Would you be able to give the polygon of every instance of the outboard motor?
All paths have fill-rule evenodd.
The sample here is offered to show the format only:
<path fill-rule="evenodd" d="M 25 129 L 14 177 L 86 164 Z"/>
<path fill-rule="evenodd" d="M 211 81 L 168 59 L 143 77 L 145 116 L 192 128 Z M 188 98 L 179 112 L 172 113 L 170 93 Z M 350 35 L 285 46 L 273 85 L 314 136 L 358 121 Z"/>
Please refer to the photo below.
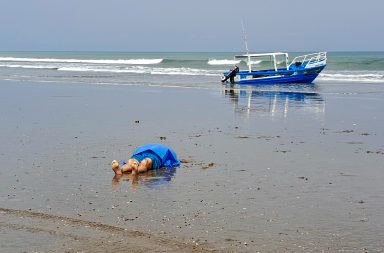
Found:
<path fill-rule="evenodd" d="M 236 67 L 227 74 L 229 75 L 224 76 L 222 80 L 222 83 L 226 82 L 229 78 L 230 79 L 230 83 L 233 84 L 234 82 L 234 78 L 239 71 L 239 67 L 238 66 L 234 66 Z"/>

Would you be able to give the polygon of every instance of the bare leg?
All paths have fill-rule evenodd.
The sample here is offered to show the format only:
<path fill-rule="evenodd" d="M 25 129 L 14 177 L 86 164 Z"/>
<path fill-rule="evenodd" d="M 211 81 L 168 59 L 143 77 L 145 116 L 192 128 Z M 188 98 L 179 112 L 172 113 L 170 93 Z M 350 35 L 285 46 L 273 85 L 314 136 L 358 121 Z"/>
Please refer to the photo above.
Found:
<path fill-rule="evenodd" d="M 123 173 L 128 172 L 130 172 L 134 170 L 139 166 L 139 162 L 135 159 L 131 159 L 133 158 L 129 159 L 127 163 L 122 166 L 121 165 L 121 169 Z"/>
<path fill-rule="evenodd" d="M 151 169 L 152 167 L 152 160 L 150 158 L 146 158 L 144 159 L 140 162 L 140 163 L 138 167 L 138 172 L 140 173 L 145 172 Z"/>
<path fill-rule="evenodd" d="M 127 163 L 121 166 L 119 164 L 116 160 L 113 160 L 111 164 L 112 168 L 116 175 L 120 175 L 127 172 L 131 172 L 133 170 L 137 169 L 137 168 L 139 165 L 138 161 L 134 159 L 129 159 Z"/>

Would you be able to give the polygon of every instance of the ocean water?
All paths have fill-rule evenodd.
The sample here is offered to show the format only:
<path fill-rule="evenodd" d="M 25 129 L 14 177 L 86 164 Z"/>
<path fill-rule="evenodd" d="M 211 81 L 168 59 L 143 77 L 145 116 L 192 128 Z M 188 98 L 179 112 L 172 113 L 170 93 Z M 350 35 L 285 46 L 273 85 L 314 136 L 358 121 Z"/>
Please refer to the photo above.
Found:
<path fill-rule="evenodd" d="M 240 63 L 233 60 L 233 56 L 240 53 L 158 53 L 99 52 L 0 52 L 0 80 L 22 80 L 46 82 L 83 83 L 110 85 L 148 85 L 216 89 L 221 88 L 221 76 L 224 71 L 228 71 L 233 65 Z M 384 84 L 384 52 L 328 52 L 328 65 L 315 81 L 315 84 L 332 84 L 336 86 L 347 83 L 372 84 Z M 294 57 L 306 53 L 290 53 L 290 60 Z M 262 61 L 255 63 L 261 66 L 268 64 Z M 262 87 L 269 90 L 270 88 Z"/>
<path fill-rule="evenodd" d="M 326 96 L 347 96 L 351 95 L 384 97 L 384 52 L 328 52 L 327 66 L 315 80 L 313 84 L 295 84 L 275 85 L 239 86 L 229 87 L 221 84 L 222 73 L 229 70 L 236 64 L 245 67 L 245 63 L 234 61 L 234 55 L 242 53 L 236 52 L 114 52 L 0 52 L 0 80 L 6 80 L 48 83 L 58 83 L 76 85 L 84 84 L 89 85 L 114 86 L 147 86 L 163 88 L 171 87 L 175 88 L 209 90 L 223 93 L 229 103 L 233 103 L 236 111 L 241 112 L 251 109 L 271 113 L 278 111 L 283 112 L 282 116 L 286 117 L 288 109 L 302 109 L 318 115 L 324 113 Z M 307 54 L 312 52 L 295 52 L 290 54 L 290 60 L 299 55 Z M 253 64 L 268 68 L 271 63 L 260 61 Z"/>

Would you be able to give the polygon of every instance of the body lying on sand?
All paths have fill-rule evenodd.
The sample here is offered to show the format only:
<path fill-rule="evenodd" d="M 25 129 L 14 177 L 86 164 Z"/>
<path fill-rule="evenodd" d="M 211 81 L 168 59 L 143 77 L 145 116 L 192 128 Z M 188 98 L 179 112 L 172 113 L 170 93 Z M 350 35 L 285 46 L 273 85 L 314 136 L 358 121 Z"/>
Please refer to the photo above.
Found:
<path fill-rule="evenodd" d="M 120 175 L 131 172 L 134 175 L 141 173 L 146 172 L 152 169 L 158 169 L 164 167 L 179 167 L 180 163 L 175 152 L 170 148 L 164 145 L 154 143 L 156 144 L 147 144 L 136 149 L 126 163 L 119 164 L 116 160 L 112 160 L 111 166 L 116 175 Z"/>

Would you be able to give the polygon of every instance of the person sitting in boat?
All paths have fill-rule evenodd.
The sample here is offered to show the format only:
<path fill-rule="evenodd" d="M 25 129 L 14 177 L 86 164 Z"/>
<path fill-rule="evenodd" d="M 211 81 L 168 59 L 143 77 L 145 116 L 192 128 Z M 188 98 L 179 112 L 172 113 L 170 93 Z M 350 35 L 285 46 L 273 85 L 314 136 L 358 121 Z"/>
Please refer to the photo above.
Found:
<path fill-rule="evenodd" d="M 112 168 L 116 175 L 120 175 L 131 172 L 134 174 L 145 172 L 152 169 L 158 169 L 164 167 L 179 167 L 180 163 L 175 152 L 170 148 L 164 145 L 155 143 L 153 144 L 147 144 L 143 146 L 137 148 L 133 153 L 129 160 L 125 163 L 120 164 L 114 159 L 111 164 Z"/>

